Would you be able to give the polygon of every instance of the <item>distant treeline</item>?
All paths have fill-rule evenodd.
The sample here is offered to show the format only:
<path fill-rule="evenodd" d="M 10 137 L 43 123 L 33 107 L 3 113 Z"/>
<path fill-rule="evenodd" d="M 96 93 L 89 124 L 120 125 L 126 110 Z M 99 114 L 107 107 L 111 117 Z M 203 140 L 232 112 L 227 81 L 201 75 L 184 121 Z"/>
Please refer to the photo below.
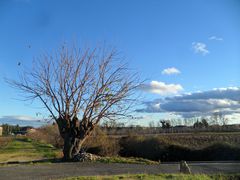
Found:
<path fill-rule="evenodd" d="M 103 122 L 100 126 L 100 127 L 106 134 L 111 135 L 118 135 L 122 136 L 132 134 L 142 134 L 147 135 L 147 134 L 172 133 L 182 133 L 205 132 L 240 132 L 240 124 L 235 124 L 229 125 L 228 122 L 229 120 L 222 115 L 220 114 L 214 114 L 214 115 L 208 118 L 200 118 L 178 119 L 161 119 L 158 121 L 149 121 L 149 123 L 147 127 L 146 126 L 136 125 L 127 125 L 123 123 L 115 121 L 109 121 Z"/>
<path fill-rule="evenodd" d="M 27 130 L 32 128 L 34 127 L 28 126 L 21 127 L 18 125 L 12 125 L 6 124 L 2 124 L 1 126 L 3 129 L 3 135 L 11 135 L 22 134 L 26 134 Z"/>
<path fill-rule="evenodd" d="M 167 128 L 161 127 L 143 127 L 139 126 L 123 127 L 100 127 L 106 134 L 111 135 L 119 135 L 121 136 L 135 134 L 147 135 L 148 134 L 153 135 L 151 134 L 171 133 L 185 133 L 204 132 L 240 132 L 240 125 L 236 124 L 234 125 L 226 125 L 222 126 L 218 125 L 204 126 L 171 126 Z"/>

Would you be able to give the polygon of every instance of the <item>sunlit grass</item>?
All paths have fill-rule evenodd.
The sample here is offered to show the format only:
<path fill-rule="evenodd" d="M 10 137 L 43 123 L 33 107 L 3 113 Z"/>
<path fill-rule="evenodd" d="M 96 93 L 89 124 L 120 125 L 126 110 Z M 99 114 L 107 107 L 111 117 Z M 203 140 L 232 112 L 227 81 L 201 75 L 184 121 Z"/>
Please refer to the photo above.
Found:
<path fill-rule="evenodd" d="M 55 148 L 51 145 L 38 142 L 32 140 L 27 138 L 14 138 L 4 146 L 3 145 L 0 149 L 0 162 L 19 161 L 28 161 L 44 159 L 49 158 L 55 158 L 59 156 L 61 151 Z"/>
<path fill-rule="evenodd" d="M 136 164 L 159 164 L 159 162 L 146 159 L 142 158 L 128 157 L 130 158 L 118 157 L 102 157 L 96 161 L 99 161 L 97 162 L 110 163 L 121 163 Z"/>
<path fill-rule="evenodd" d="M 224 175 L 218 174 L 220 175 L 214 175 L 196 174 L 192 175 L 178 174 L 160 174 L 156 175 L 144 174 L 137 174 L 135 175 L 125 175 L 107 176 L 90 176 L 72 177 L 66 178 L 63 180 L 121 180 L 165 180 L 169 179 L 174 180 L 227 180 L 231 179 L 232 180 L 236 180 L 240 179 L 240 174 Z"/>

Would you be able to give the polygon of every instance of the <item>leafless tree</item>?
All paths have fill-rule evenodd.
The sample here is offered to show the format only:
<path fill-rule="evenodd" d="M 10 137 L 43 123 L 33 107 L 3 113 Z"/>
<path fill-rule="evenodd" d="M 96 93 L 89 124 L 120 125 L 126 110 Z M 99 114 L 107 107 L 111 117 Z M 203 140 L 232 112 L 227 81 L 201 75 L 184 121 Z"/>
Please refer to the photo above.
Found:
<path fill-rule="evenodd" d="M 149 124 L 150 129 L 151 128 L 155 128 L 155 122 L 154 121 L 150 121 Z"/>
<path fill-rule="evenodd" d="M 224 114 L 221 112 L 217 112 L 213 113 L 212 117 L 212 121 L 216 124 L 223 126 L 227 125 L 228 123 L 228 118 L 226 118 Z"/>
<path fill-rule="evenodd" d="M 63 46 L 53 55 L 45 54 L 39 57 L 33 64 L 33 69 L 23 73 L 19 80 L 6 80 L 10 85 L 20 90 L 25 96 L 26 100 L 40 100 L 56 122 L 61 136 L 64 140 L 64 145 L 63 152 L 65 160 L 72 160 L 79 152 L 83 143 L 91 133 L 96 125 L 102 120 L 112 120 L 119 116 L 125 115 L 131 106 L 135 91 L 139 87 L 139 82 L 136 73 L 132 73 L 125 63 L 122 60 L 115 49 L 107 50 L 103 48 L 87 49 L 82 50 L 75 47 L 70 47 Z"/>

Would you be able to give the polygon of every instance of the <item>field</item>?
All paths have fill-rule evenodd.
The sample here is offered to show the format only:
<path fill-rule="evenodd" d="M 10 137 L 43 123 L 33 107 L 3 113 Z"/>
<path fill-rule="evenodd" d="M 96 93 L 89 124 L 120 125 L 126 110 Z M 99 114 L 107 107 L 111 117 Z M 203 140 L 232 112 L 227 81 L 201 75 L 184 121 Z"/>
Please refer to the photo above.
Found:
<path fill-rule="evenodd" d="M 189 161 L 207 161 L 230 160 L 240 160 L 240 132 L 228 133 L 184 133 L 161 134 L 148 136 L 134 135 L 122 137 L 117 137 L 108 136 L 102 132 L 97 132 L 94 137 L 90 137 L 84 147 L 88 152 L 102 156 L 98 161 L 108 163 L 116 162 L 133 163 L 140 163 L 153 164 L 159 161 L 163 162 L 166 161 L 178 161 L 183 159 Z M 50 131 L 51 127 L 47 127 L 46 129 L 42 128 L 34 134 L 27 137 L 0 137 L 0 162 L 15 161 L 32 161 L 42 159 L 61 158 L 62 156 L 61 147 L 55 146 L 62 143 L 56 143 L 56 141 L 58 134 L 52 133 L 57 131 Z M 48 134 L 50 132 L 53 134 Z"/>
<path fill-rule="evenodd" d="M 191 161 L 208 161 L 231 160 L 240 160 L 240 132 L 208 132 L 186 133 L 172 133 L 152 134 L 144 135 L 133 133 L 119 136 L 117 135 L 108 135 L 98 127 L 93 134 L 85 143 L 83 147 L 85 151 L 105 157 L 131 157 L 149 159 L 155 161 L 159 161 L 163 162 L 184 160 Z M 47 126 L 38 129 L 35 133 L 29 134 L 28 138 L 30 138 L 50 144 L 58 148 L 62 148 L 63 144 L 62 140 L 59 136 L 56 126 Z"/>
<path fill-rule="evenodd" d="M 232 145 L 240 145 L 240 132 L 217 132 L 219 133 L 211 132 L 200 132 L 198 133 L 169 133 L 157 135 L 154 137 L 158 137 L 163 140 L 162 141 L 166 142 L 170 144 L 180 145 L 186 147 L 188 147 L 194 149 L 199 149 L 204 148 L 211 145 L 218 143 L 228 143 Z"/>
<path fill-rule="evenodd" d="M 11 137 L 0 137 L 0 163 L 13 162 L 28 162 L 30 163 L 35 161 L 39 163 L 38 159 L 39 160 L 46 160 L 43 162 L 53 162 L 51 161 L 55 159 L 57 160 L 61 159 L 62 155 L 62 150 L 58 148 L 53 147 L 53 145 L 42 142 L 37 141 L 24 137 L 19 138 Z M 109 163 L 126 163 L 133 164 L 131 163 L 144 164 L 158 164 L 158 162 L 152 161 L 147 159 L 139 158 L 135 158 L 129 157 L 131 158 L 117 157 L 101 157 L 95 161 L 98 161 L 96 162 Z"/>
<path fill-rule="evenodd" d="M 98 132 L 88 139 L 84 146 L 84 149 L 91 153 L 102 156 L 101 162 L 136 162 L 153 163 L 145 159 L 157 161 L 178 161 L 182 159 L 190 161 L 198 160 L 196 161 L 227 160 L 240 160 L 240 132 L 222 133 L 208 133 L 210 132 L 202 133 L 171 133 L 143 136 L 145 135 L 134 135 L 117 137 L 109 136 L 98 130 Z M 0 162 L 13 161 L 27 161 L 51 158 L 60 158 L 62 154 L 61 150 L 62 146 L 58 146 L 63 143 L 55 140 L 60 138 L 56 130 L 55 132 L 55 127 L 48 126 L 48 127 L 41 128 L 29 136 L 25 137 L 0 137 Z"/>
<path fill-rule="evenodd" d="M 142 179 L 150 180 L 155 179 L 181 179 L 185 180 L 198 179 L 200 180 L 217 179 L 223 180 L 228 179 L 240 179 L 240 174 L 227 174 L 230 173 L 235 173 L 239 172 L 238 168 L 238 163 L 235 163 L 234 167 L 228 163 L 208 164 L 203 169 L 203 165 L 197 163 L 188 165 L 193 169 L 194 174 L 191 175 L 175 174 L 179 172 L 178 164 L 162 164 L 157 161 L 154 161 L 136 156 L 134 157 L 122 157 L 118 156 L 106 157 L 102 157 L 94 162 L 78 163 L 63 163 L 59 162 L 47 161 L 51 159 L 59 160 L 62 156 L 61 149 L 55 147 L 42 141 L 32 139 L 25 137 L 0 137 L 0 162 L 1 164 L 0 169 L 2 170 L 0 177 L 9 177 L 8 172 L 13 170 L 15 174 L 21 174 L 22 179 L 27 178 L 32 178 L 41 173 L 49 172 L 46 178 L 57 177 L 70 177 L 63 180 L 86 180 L 90 179 L 94 180 L 127 179 L 133 180 Z M 147 137 L 126 137 L 128 146 L 133 146 L 129 151 L 136 149 L 140 152 L 144 152 L 145 155 L 152 154 L 161 154 L 162 143 L 163 142 L 158 140 L 167 135 L 161 135 L 163 136 Z M 226 134 L 228 139 L 234 139 L 239 134 Z M 21 164 L 10 166 L 5 164 L 18 164 L 18 162 L 28 162 L 26 166 Z M 179 136 L 183 142 L 184 138 L 191 139 L 192 135 L 187 136 Z M 169 142 L 174 140 L 175 136 L 171 135 L 167 136 L 173 136 L 166 141 Z M 169 150 L 169 155 L 175 155 L 170 153 L 180 149 L 174 149 L 174 151 Z M 213 169 L 214 169 L 215 174 L 211 174 Z M 220 175 L 217 173 L 228 173 Z M 111 176 L 114 174 L 123 174 L 121 175 L 117 175 Z M 50 162 L 48 163 L 40 163 L 42 162 Z M 74 171 L 74 169 L 78 169 L 78 171 Z M 197 174 L 199 173 L 207 173 L 205 174 Z M 208 134 L 208 137 L 213 136 Z M 47 160 L 45 161 L 39 161 L 41 160 Z M 139 174 L 141 173 L 147 173 L 145 174 Z M 190 147 L 189 143 L 187 146 Z"/>
<path fill-rule="evenodd" d="M 1 143 L 0 150 L 0 162 L 15 161 L 30 161 L 46 159 L 51 158 L 56 158 L 61 156 L 61 152 L 60 150 L 53 147 L 52 145 L 34 141 L 30 139 L 26 138 L 15 138 L 1 137 L 0 140 L 0 145 Z"/>
<path fill-rule="evenodd" d="M 182 160 L 193 161 L 213 161 L 240 160 L 240 133 L 200 133 L 184 134 L 178 133 L 180 134 L 153 135 L 155 136 L 131 136 L 123 138 L 119 142 L 121 149 L 119 153 L 122 156 L 129 156 L 140 157 L 149 159 L 154 160 L 167 161 L 178 161 Z"/>

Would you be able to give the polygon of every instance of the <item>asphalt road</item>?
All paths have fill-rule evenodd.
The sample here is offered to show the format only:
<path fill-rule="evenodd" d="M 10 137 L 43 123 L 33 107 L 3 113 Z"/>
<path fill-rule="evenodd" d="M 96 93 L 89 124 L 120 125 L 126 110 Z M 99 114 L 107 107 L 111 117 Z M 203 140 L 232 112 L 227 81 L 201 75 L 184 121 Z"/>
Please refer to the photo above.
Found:
<path fill-rule="evenodd" d="M 176 163 L 166 164 L 152 165 L 130 164 L 121 164 L 116 163 L 112 164 L 100 163 L 85 163 L 57 163 L 49 164 L 27 165 L 23 165 L 0 167 L 0 180 L 45 180 L 76 176 L 83 176 L 106 175 L 129 174 L 147 173 L 151 174 L 170 173 L 179 173 L 179 165 Z M 240 162 L 230 163 L 214 163 L 188 163 L 193 173 L 204 173 L 208 174 L 227 173 L 240 173 Z"/>

